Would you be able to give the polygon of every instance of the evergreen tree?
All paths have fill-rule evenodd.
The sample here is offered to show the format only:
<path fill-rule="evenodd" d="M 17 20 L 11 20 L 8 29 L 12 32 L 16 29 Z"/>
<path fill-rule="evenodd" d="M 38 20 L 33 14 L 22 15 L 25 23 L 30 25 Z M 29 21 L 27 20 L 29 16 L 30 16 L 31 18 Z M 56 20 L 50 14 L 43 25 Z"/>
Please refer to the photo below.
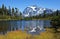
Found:
<path fill-rule="evenodd" d="M 44 11 L 44 14 L 43 16 L 45 19 L 46 15 L 46 11 Z"/>
<path fill-rule="evenodd" d="M 18 10 L 18 8 L 15 8 L 15 10 L 16 10 L 14 15 L 17 16 Z"/>
<path fill-rule="evenodd" d="M 57 9 L 56 14 L 57 17 L 59 12 L 59 11 Z"/>
<path fill-rule="evenodd" d="M 16 9 L 16 13 L 18 13 L 18 8 L 14 8 Z"/>
<path fill-rule="evenodd" d="M 2 15 L 4 15 L 4 7 L 5 7 L 3 3 L 2 5 Z"/>
<path fill-rule="evenodd" d="M 7 10 L 6 5 L 4 11 L 5 15 L 7 15 Z"/>
<path fill-rule="evenodd" d="M 22 13 L 20 11 L 20 16 L 22 16 Z"/>
<path fill-rule="evenodd" d="M 8 14 L 8 15 L 12 16 L 11 9 L 9 5 Z"/>
<path fill-rule="evenodd" d="M 55 30 L 56 33 L 57 31 L 57 29 L 60 28 L 60 16 L 54 16 L 51 20 L 51 24 L 52 26 Z"/>
<path fill-rule="evenodd" d="M 12 8 L 12 16 L 14 16 L 14 8 Z"/>
<path fill-rule="evenodd" d="M 2 9 L 0 7 L 0 15 L 2 15 Z"/>

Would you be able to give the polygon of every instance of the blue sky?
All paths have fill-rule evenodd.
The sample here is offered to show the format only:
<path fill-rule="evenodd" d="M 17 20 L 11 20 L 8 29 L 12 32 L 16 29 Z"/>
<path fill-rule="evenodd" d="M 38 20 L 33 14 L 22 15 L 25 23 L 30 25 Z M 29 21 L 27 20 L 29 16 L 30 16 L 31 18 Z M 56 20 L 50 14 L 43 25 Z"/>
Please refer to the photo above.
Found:
<path fill-rule="evenodd" d="M 10 6 L 12 9 L 12 7 L 16 7 L 21 11 L 23 11 L 27 6 L 36 5 L 40 7 L 47 8 L 56 9 L 60 9 L 60 0 L 0 0 L 0 8 L 3 3 L 6 7 Z"/>

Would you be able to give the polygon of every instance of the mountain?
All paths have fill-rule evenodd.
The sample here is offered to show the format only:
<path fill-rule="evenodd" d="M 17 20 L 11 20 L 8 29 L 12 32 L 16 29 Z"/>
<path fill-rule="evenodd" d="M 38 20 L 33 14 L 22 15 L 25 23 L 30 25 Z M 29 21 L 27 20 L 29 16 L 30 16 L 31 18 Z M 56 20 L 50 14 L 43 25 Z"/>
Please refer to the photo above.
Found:
<path fill-rule="evenodd" d="M 23 14 L 24 17 L 36 16 L 40 14 L 43 14 L 45 10 L 46 14 L 49 14 L 53 12 L 51 9 L 50 9 L 39 7 L 35 5 L 31 6 L 29 6 L 24 9 Z"/>

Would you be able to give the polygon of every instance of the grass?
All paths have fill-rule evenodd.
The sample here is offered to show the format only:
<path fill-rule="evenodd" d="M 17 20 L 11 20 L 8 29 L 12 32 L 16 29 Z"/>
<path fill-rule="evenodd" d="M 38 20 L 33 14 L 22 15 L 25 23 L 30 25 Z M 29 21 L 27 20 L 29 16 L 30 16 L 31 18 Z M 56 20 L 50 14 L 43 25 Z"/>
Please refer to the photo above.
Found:
<path fill-rule="evenodd" d="M 6 15 L 2 16 L 1 14 L 0 19 L 0 21 L 4 21 L 11 20 L 21 20 L 23 18 L 20 16 L 16 17 L 18 16 L 10 16 Z"/>
<path fill-rule="evenodd" d="M 9 32 L 5 35 L 0 35 L 0 39 L 60 39 L 60 33 L 54 33 L 54 30 L 49 28 L 48 29 L 47 27 L 45 32 L 41 32 L 40 35 L 34 35 L 28 34 L 24 31 L 18 30 L 20 31 L 13 31 Z"/>
<path fill-rule="evenodd" d="M 2 16 L 1 14 L 0 19 L 0 21 L 12 20 L 49 20 L 52 18 L 50 17 L 42 18 L 44 17 L 36 18 L 25 18 L 23 19 L 22 16 L 10 16 L 6 15 Z"/>
<path fill-rule="evenodd" d="M 9 32 L 5 35 L 0 35 L 0 39 L 26 39 L 24 38 L 31 36 L 29 35 L 25 32 L 20 30 L 21 31 L 13 31 Z"/>

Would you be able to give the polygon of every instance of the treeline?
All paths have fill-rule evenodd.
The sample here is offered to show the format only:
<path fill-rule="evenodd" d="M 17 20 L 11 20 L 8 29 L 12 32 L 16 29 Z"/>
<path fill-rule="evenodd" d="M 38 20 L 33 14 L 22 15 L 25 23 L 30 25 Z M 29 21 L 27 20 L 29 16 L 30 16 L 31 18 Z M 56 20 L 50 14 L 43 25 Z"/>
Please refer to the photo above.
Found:
<path fill-rule="evenodd" d="M 10 19 L 14 19 L 23 20 L 21 19 L 25 20 L 29 20 L 38 19 L 51 19 L 52 17 L 60 15 L 60 10 L 57 10 L 54 12 L 46 14 L 46 12 L 45 10 L 43 14 L 40 14 L 36 16 L 24 17 L 23 19 L 22 15 L 22 11 L 21 13 L 18 8 L 14 7 L 16 8 L 13 7 L 12 9 L 9 5 L 8 9 L 3 3 L 2 6 L 0 8 L 0 19 L 4 20 L 3 19 L 5 20 L 6 19 L 10 20 L 8 19 L 12 20 Z"/>
<path fill-rule="evenodd" d="M 60 15 L 58 15 L 51 18 L 51 20 L 50 24 L 51 24 L 55 31 L 55 33 L 58 32 L 60 32 L 58 29 L 60 29 Z"/>
<path fill-rule="evenodd" d="M 56 16 L 59 16 L 60 14 L 60 10 L 57 10 L 51 13 L 46 14 L 46 12 L 45 10 L 43 14 L 38 14 L 40 15 L 34 16 L 26 17 L 25 20 L 27 20 L 32 19 L 30 20 L 37 19 L 51 19 Z"/>
<path fill-rule="evenodd" d="M 0 8 L 0 19 L 21 19 L 22 15 L 21 17 L 22 14 L 19 10 L 19 9 L 15 7 L 16 8 L 13 7 L 12 9 L 9 5 L 8 9 L 3 3 L 2 6 Z"/>

